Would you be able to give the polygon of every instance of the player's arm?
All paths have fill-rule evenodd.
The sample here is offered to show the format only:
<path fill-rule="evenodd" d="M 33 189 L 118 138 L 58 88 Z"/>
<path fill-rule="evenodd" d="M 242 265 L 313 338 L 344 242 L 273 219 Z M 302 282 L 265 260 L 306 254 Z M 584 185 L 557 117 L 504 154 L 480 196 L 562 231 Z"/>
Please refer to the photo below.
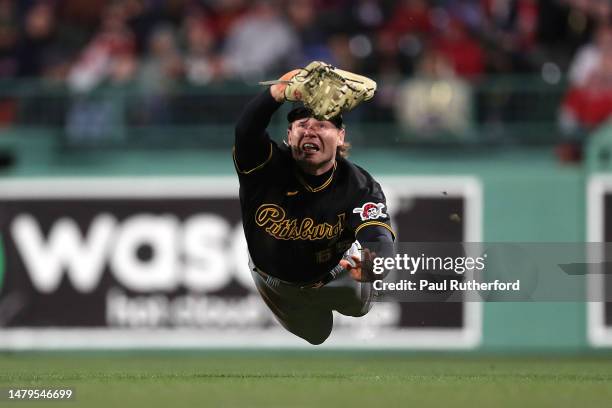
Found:
<path fill-rule="evenodd" d="M 264 165 L 270 158 L 272 154 L 272 147 L 267 128 L 273 115 L 285 100 L 284 95 L 286 84 L 276 84 L 258 95 L 246 105 L 239 118 L 235 128 L 235 136 L 234 157 L 237 169 L 242 173 L 247 173 L 256 169 Z M 283 75 L 280 79 L 285 80 L 290 79 L 298 70 Z"/>
<path fill-rule="evenodd" d="M 356 237 L 362 246 L 361 256 L 351 255 L 352 263 L 343 258 L 339 264 L 348 271 L 353 279 L 364 282 L 371 281 L 384 278 L 385 274 L 379 275 L 373 273 L 372 264 L 374 258 L 377 257 L 391 258 L 395 256 L 394 243 L 394 236 L 389 228 L 378 225 L 371 225 L 364 228 L 360 229 Z"/>
<path fill-rule="evenodd" d="M 385 274 L 379 275 L 373 274 L 373 266 L 374 258 L 383 257 L 395 257 L 394 244 L 395 234 L 392 228 L 390 218 L 386 206 L 386 198 L 379 183 L 372 179 L 368 173 L 361 169 L 361 175 L 353 181 L 361 187 L 355 196 L 347 223 L 347 227 L 353 231 L 362 248 L 361 257 L 353 258 L 353 265 L 349 262 L 342 262 L 344 268 L 350 271 L 351 277 L 360 281 L 371 281 L 384 278 Z"/>

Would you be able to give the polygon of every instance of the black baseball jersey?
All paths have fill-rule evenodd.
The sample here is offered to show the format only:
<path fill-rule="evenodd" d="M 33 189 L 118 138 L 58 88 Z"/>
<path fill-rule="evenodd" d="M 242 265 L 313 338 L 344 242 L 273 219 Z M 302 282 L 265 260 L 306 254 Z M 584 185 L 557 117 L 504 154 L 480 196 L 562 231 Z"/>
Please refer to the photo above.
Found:
<path fill-rule="evenodd" d="M 288 147 L 280 146 L 266 137 L 267 153 L 261 162 L 248 168 L 241 167 L 241 162 L 234 157 L 235 165 L 240 180 L 240 197 L 243 225 L 250 255 L 255 265 L 266 273 L 286 281 L 295 282 L 308 282 L 318 278 L 337 265 L 343 254 L 355 240 L 359 231 L 369 226 L 383 226 L 391 231 L 390 221 L 383 192 L 380 186 L 369 173 L 344 158 L 338 157 L 333 168 L 325 174 L 318 176 L 303 174 L 294 160 Z"/>

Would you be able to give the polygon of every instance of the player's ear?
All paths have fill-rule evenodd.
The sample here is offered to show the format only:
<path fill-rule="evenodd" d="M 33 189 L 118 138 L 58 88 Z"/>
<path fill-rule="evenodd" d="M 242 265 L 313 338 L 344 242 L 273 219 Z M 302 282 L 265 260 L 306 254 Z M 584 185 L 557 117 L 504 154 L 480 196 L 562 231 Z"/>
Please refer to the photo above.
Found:
<path fill-rule="evenodd" d="M 346 132 L 344 128 L 343 128 L 338 131 L 338 145 L 340 146 L 344 144 L 344 143 Z"/>
<path fill-rule="evenodd" d="M 288 145 L 291 145 L 291 126 L 290 124 L 287 130 L 286 141 Z"/>

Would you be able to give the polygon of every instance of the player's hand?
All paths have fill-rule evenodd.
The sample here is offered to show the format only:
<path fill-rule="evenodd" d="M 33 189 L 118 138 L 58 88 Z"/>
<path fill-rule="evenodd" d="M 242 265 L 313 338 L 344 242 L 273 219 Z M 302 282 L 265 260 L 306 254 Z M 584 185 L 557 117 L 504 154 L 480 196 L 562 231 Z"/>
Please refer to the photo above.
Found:
<path fill-rule="evenodd" d="M 280 83 L 270 86 L 270 92 L 273 98 L 278 102 L 283 102 L 285 99 L 285 90 L 288 84 L 284 83 Z M 288 81 L 292 79 L 300 70 L 296 69 L 291 71 L 290 71 L 281 76 L 278 80 L 281 81 Z"/>
<path fill-rule="evenodd" d="M 376 254 L 365 247 L 361 252 L 361 256 L 357 255 L 351 255 L 352 263 L 348 260 L 342 259 L 338 262 L 342 267 L 348 271 L 352 279 L 361 282 L 367 282 L 371 281 L 373 276 L 372 269 L 372 263 Z"/>

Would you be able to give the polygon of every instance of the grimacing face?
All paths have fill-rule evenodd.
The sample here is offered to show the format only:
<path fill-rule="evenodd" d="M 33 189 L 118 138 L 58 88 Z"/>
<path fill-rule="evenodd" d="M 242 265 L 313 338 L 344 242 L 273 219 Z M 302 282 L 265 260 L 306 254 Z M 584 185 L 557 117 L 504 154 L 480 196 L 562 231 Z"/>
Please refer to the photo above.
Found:
<path fill-rule="evenodd" d="M 287 134 L 287 139 L 291 149 L 293 158 L 298 162 L 302 169 L 311 174 L 322 174 L 332 167 L 336 157 L 337 147 L 344 143 L 345 134 L 345 130 L 337 128 L 332 122 L 326 121 L 321 121 L 314 118 L 302 118 L 292 122 Z"/>

